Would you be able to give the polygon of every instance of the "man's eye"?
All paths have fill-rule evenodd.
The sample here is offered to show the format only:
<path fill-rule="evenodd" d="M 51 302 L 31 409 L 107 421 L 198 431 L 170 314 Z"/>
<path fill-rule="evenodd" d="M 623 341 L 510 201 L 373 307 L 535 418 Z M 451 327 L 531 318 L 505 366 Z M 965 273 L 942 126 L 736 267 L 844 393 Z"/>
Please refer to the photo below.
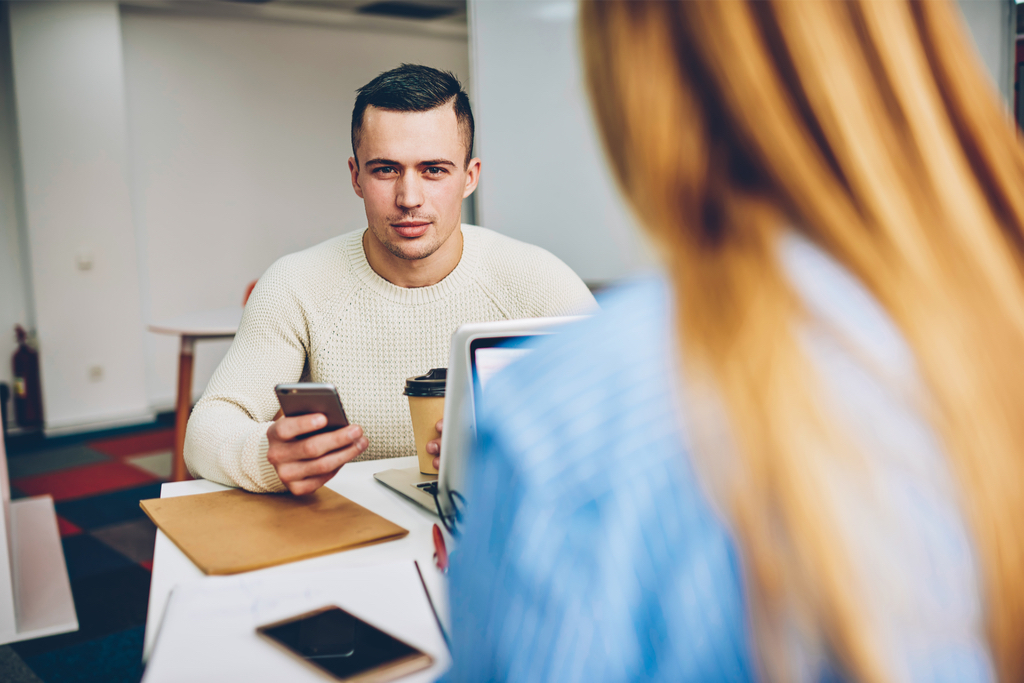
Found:
<path fill-rule="evenodd" d="M 397 172 L 394 167 L 378 167 L 374 169 L 374 173 L 383 175 L 384 174 L 389 174 Z"/>
<path fill-rule="evenodd" d="M 441 175 L 447 173 L 447 170 L 441 167 L 428 167 L 425 172 L 429 175 Z"/>

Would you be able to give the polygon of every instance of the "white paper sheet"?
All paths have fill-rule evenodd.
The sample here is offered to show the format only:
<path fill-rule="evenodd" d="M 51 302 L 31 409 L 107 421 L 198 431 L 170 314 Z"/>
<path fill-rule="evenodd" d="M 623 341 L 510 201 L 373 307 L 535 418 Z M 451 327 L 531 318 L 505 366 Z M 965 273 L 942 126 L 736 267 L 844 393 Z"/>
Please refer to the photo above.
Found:
<path fill-rule="evenodd" d="M 326 570 L 314 572 L 265 574 L 261 572 L 227 577 L 207 577 L 176 587 L 172 593 L 142 682 L 151 683 L 190 681 L 258 681 L 321 682 L 330 679 L 256 634 L 255 627 L 329 605 L 338 606 L 432 656 L 436 662 L 430 669 L 402 679 L 411 683 L 436 680 L 450 665 L 449 655 L 412 561 L 377 566 Z M 439 607 L 444 601 L 433 567 L 422 567 L 435 604 Z"/>

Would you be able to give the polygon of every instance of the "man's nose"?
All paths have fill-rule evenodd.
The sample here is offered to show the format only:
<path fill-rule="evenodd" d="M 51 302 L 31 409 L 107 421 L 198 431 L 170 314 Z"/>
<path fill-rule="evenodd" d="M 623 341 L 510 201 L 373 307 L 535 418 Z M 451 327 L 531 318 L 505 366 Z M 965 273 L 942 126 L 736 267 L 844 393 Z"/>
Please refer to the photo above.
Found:
<path fill-rule="evenodd" d="M 422 181 L 417 173 L 404 173 L 400 179 L 398 184 L 396 202 L 398 206 L 404 209 L 413 209 L 422 205 L 424 200 L 424 195 L 422 189 Z"/>

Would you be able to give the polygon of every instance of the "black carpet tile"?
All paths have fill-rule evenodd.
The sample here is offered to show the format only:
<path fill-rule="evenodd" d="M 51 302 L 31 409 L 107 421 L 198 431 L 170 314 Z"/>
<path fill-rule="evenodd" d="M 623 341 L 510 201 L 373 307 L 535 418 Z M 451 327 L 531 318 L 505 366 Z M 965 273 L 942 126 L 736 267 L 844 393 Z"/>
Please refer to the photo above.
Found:
<path fill-rule="evenodd" d="M 149 571 L 137 565 L 130 565 L 113 571 L 85 577 L 72 581 L 72 589 L 79 625 L 78 632 L 62 634 L 11 645 L 15 651 L 38 673 L 32 662 L 37 655 L 64 649 L 101 638 L 123 630 L 145 626 L 151 576 Z M 141 644 L 134 655 L 141 660 Z M 59 657 L 61 653 L 53 652 Z"/>
<path fill-rule="evenodd" d="M 87 533 L 63 538 L 62 543 L 70 581 L 74 587 L 76 581 L 132 566 L 137 564 L 122 554 L 117 552 L 101 541 Z"/>
<path fill-rule="evenodd" d="M 72 523 L 83 529 L 93 529 L 147 517 L 138 503 L 142 500 L 160 497 L 161 483 L 157 482 L 142 486 L 90 497 L 62 502 L 57 502 L 55 506 L 57 514 Z"/>
<path fill-rule="evenodd" d="M 7 683 L 42 683 L 41 679 L 32 671 L 10 645 L 6 646 L 0 646 L 0 681 Z"/>
<path fill-rule="evenodd" d="M 25 661 L 45 683 L 139 683 L 143 672 L 143 667 L 139 654 L 143 647 L 144 628 L 139 626 L 65 648 L 28 657 Z"/>

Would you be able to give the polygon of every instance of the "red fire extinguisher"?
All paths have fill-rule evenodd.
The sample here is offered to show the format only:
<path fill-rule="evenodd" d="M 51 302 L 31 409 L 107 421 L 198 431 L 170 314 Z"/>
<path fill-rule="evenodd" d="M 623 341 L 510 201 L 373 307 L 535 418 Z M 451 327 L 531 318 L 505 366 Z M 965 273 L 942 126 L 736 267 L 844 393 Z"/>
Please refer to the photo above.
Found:
<path fill-rule="evenodd" d="M 28 344 L 26 331 L 19 325 L 15 325 L 18 346 L 12 358 L 12 364 L 14 383 L 14 406 L 16 423 L 23 428 L 40 428 L 43 424 L 43 405 L 38 352 Z"/>

